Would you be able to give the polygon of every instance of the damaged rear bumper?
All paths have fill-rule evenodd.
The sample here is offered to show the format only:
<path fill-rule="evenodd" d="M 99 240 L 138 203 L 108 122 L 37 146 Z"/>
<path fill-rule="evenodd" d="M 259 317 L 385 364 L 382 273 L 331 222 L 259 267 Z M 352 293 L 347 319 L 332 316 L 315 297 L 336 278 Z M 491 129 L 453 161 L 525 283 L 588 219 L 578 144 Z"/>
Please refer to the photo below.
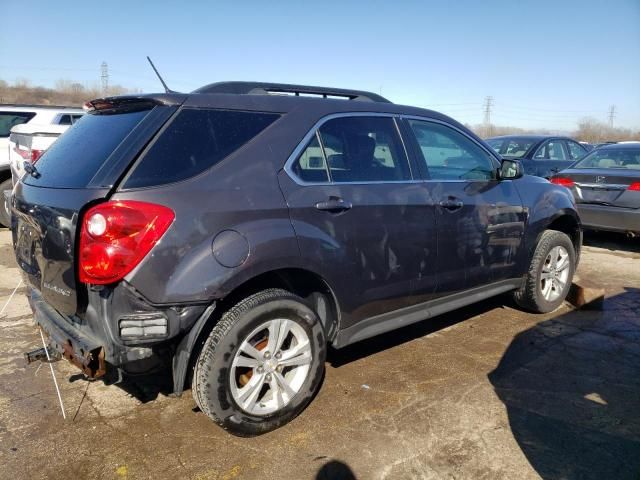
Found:
<path fill-rule="evenodd" d="M 88 378 L 99 378 L 104 376 L 106 372 L 105 348 L 98 339 L 85 334 L 65 320 L 60 314 L 46 303 L 37 292 L 33 291 L 29 297 L 29 302 L 33 311 L 35 321 L 47 335 L 49 340 L 49 348 L 52 349 L 81 370 Z"/>

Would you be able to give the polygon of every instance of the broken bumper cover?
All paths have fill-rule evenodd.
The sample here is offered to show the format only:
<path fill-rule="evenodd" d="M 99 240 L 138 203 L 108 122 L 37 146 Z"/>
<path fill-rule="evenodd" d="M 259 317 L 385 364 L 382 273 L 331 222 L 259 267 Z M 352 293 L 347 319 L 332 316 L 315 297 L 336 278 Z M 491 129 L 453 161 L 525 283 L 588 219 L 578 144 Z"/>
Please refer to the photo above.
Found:
<path fill-rule="evenodd" d="M 82 370 L 84 374 L 91 378 L 100 378 L 106 374 L 108 365 L 112 365 L 120 368 L 127 372 L 139 373 L 152 368 L 158 364 L 158 359 L 151 348 L 122 345 L 115 342 L 107 331 L 108 327 L 96 317 L 91 321 L 75 322 L 59 313 L 45 301 L 37 290 L 31 288 L 28 298 L 36 322 L 49 337 L 49 347 L 60 354 L 64 358 Z"/>
<path fill-rule="evenodd" d="M 106 374 L 105 349 L 99 340 L 83 333 L 68 322 L 55 310 L 47 304 L 37 292 L 33 291 L 29 297 L 29 302 L 33 311 L 35 321 L 49 337 L 49 347 L 56 351 L 64 358 L 82 370 L 84 374 L 91 378 L 100 378 Z"/>

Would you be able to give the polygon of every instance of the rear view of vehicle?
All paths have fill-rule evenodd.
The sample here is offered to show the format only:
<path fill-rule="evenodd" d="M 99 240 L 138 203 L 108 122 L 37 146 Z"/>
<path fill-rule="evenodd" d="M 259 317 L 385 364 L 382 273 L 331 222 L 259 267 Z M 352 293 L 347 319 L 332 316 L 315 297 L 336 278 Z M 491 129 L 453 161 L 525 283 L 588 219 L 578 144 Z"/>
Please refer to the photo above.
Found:
<path fill-rule="evenodd" d="M 570 168 L 551 178 L 551 182 L 571 189 L 576 200 L 584 228 L 599 230 L 616 231 L 636 235 L 640 235 L 640 144 L 629 143 L 603 146 L 595 150 Z"/>

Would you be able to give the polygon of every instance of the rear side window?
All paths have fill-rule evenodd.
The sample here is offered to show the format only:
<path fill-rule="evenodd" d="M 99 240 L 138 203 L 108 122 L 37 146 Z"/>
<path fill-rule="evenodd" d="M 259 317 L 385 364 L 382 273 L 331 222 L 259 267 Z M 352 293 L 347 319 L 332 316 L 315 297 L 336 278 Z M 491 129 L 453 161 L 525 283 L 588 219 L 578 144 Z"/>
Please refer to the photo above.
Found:
<path fill-rule="evenodd" d="M 306 182 L 328 182 L 328 176 L 324 156 L 316 134 L 315 134 L 296 163 L 292 167 L 293 172 L 302 180 Z"/>
<path fill-rule="evenodd" d="M 319 130 L 319 135 L 321 139 L 329 166 L 332 181 L 337 183 L 348 182 L 402 181 L 412 179 L 407 159 L 393 118 L 385 117 L 369 117 L 359 116 L 337 118 L 326 122 Z"/>
<path fill-rule="evenodd" d="M 27 122 L 36 115 L 32 112 L 12 112 L 0 111 L 0 138 L 4 138 L 9 137 L 11 128 L 16 125 L 22 124 Z"/>
<path fill-rule="evenodd" d="M 138 188 L 172 183 L 192 177 L 215 165 L 252 139 L 278 118 L 279 114 L 222 110 L 183 109 L 150 148 L 135 168 L 125 184 L 124 188 Z"/>
<path fill-rule="evenodd" d="M 38 186 L 60 188 L 85 188 L 108 158 L 133 129 L 146 117 L 150 110 L 143 110 L 128 113 L 102 114 L 86 114 L 56 140 L 38 161 L 36 166 L 40 176 L 36 178 L 28 175 L 23 178 L 24 183 Z"/>

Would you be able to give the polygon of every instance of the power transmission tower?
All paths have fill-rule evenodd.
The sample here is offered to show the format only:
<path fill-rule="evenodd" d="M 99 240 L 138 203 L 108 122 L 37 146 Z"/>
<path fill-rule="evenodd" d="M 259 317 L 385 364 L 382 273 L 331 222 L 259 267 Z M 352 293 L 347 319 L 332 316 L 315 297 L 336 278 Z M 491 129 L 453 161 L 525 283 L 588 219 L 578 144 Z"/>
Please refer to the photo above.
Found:
<path fill-rule="evenodd" d="M 485 99 L 484 110 L 484 120 L 486 135 L 489 136 L 491 135 L 491 112 L 493 105 L 493 97 L 488 95 Z"/>
<path fill-rule="evenodd" d="M 611 105 L 609 109 L 609 115 L 608 113 L 609 120 L 609 124 L 610 128 L 613 128 L 614 124 L 615 113 L 616 107 L 615 105 Z"/>
<path fill-rule="evenodd" d="M 107 95 L 108 91 L 109 85 L 108 86 L 109 80 L 108 65 L 104 60 L 101 65 L 101 79 L 102 91 L 103 95 Z"/>

